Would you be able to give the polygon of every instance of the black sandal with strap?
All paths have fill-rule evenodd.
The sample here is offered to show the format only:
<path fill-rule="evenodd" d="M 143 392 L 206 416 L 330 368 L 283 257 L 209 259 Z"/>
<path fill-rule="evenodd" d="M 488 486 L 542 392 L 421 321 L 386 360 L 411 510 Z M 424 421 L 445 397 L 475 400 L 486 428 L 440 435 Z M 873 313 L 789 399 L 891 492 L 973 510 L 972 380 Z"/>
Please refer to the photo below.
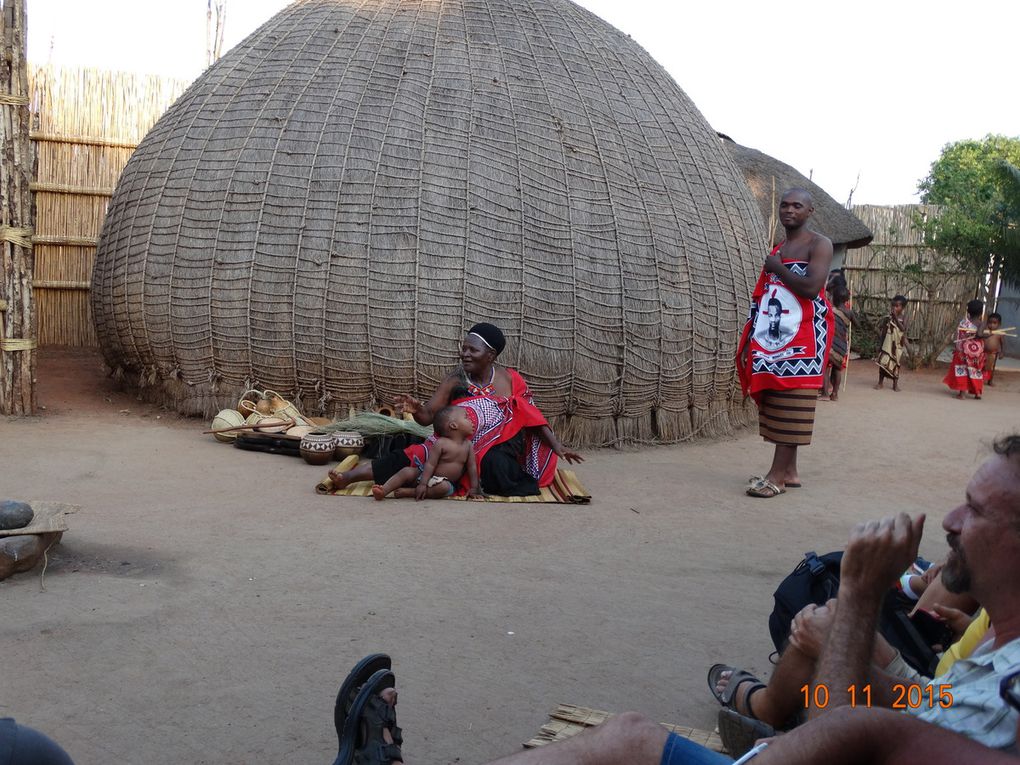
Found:
<path fill-rule="evenodd" d="M 744 670 L 722 664 L 714 664 L 708 672 L 708 683 L 711 693 L 721 705 L 736 712 L 750 716 L 750 698 L 753 693 L 766 687 L 758 678 Z M 751 682 L 751 686 L 744 695 L 745 703 L 745 712 L 741 712 L 737 708 L 736 694 L 741 684 Z M 720 693 L 717 688 L 723 672 L 730 672 L 729 681 L 725 690 Z"/>
<path fill-rule="evenodd" d="M 372 675 L 380 670 L 387 670 L 391 668 L 391 660 L 388 655 L 381 653 L 375 653 L 365 657 L 357 663 L 342 683 L 336 698 L 334 713 L 334 722 L 337 735 L 341 736 L 345 722 L 352 704 L 359 690 Z"/>
<path fill-rule="evenodd" d="M 395 677 L 389 669 L 379 669 L 362 684 L 350 705 L 342 726 L 338 731 L 339 751 L 333 765 L 389 765 L 395 761 L 401 761 L 399 744 L 402 740 L 401 730 L 396 726 L 395 709 L 378 696 L 385 690 L 395 686 Z M 383 736 L 383 730 L 389 730 L 394 743 L 388 745 Z"/>
<path fill-rule="evenodd" d="M 373 696 L 368 702 L 361 719 L 361 736 L 362 746 L 356 750 L 354 760 L 357 765 L 391 765 L 394 761 L 402 762 L 401 745 L 403 740 L 401 730 L 396 724 L 396 715 L 394 707 L 378 696 Z M 393 743 L 387 743 L 383 734 L 384 729 L 389 731 Z"/>

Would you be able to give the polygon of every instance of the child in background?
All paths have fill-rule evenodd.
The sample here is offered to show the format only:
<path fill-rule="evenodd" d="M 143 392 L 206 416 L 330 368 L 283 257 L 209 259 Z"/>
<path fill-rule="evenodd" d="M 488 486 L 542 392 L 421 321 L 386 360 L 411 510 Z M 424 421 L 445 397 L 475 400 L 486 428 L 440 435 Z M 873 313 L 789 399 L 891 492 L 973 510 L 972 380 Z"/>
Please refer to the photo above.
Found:
<path fill-rule="evenodd" d="M 849 305 L 850 294 L 845 282 L 841 280 L 833 280 L 830 284 L 830 292 L 835 322 L 835 329 L 829 359 L 827 373 L 823 378 L 823 387 L 819 398 L 837 401 L 843 373 L 847 366 L 849 351 L 849 329 L 855 319 L 854 314 Z"/>
<path fill-rule="evenodd" d="M 906 332 L 908 323 L 905 314 L 907 298 L 898 294 L 892 298 L 889 314 L 879 322 L 879 346 L 880 350 L 876 360 L 879 367 L 879 377 L 875 389 L 882 389 L 886 378 L 892 379 L 894 391 L 899 392 L 899 380 L 902 356 L 907 344 Z"/>
<path fill-rule="evenodd" d="M 997 359 L 1005 353 L 1005 336 L 993 332 L 1001 329 L 1002 319 L 1000 313 L 994 312 L 988 315 L 986 327 L 990 334 L 984 339 L 984 348 L 986 356 L 985 375 L 985 381 L 988 386 L 994 386 L 993 379 Z"/>
<path fill-rule="evenodd" d="M 971 393 L 977 401 L 982 397 L 986 359 L 983 340 L 990 334 L 981 321 L 985 304 L 980 300 L 974 299 L 967 304 L 967 316 L 958 323 L 953 357 L 950 367 L 943 381 L 950 389 L 957 392 L 956 399 L 963 399 L 965 393 Z"/>

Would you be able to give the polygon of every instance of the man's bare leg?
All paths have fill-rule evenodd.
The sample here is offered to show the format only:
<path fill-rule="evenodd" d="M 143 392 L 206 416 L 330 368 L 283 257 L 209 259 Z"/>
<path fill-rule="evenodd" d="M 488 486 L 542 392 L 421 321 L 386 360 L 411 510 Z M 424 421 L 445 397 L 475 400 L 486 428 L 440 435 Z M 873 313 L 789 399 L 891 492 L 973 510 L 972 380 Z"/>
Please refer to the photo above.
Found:
<path fill-rule="evenodd" d="M 830 400 L 834 402 L 838 400 L 838 396 L 842 378 L 842 372 L 841 368 L 833 367 L 831 374 L 831 389 Z"/>
<path fill-rule="evenodd" d="M 776 444 L 772 466 L 765 478 L 780 488 L 785 488 L 786 482 L 799 482 L 799 475 L 796 462 L 797 454 L 797 446 Z"/>
<path fill-rule="evenodd" d="M 665 728 L 635 713 L 625 713 L 611 718 L 605 722 L 565 741 L 525 751 L 496 761 L 493 765 L 660 765 L 668 734 Z"/>
<path fill-rule="evenodd" d="M 815 670 L 815 660 L 790 644 L 783 652 L 777 665 L 765 688 L 749 693 L 752 686 L 751 681 L 745 681 L 737 688 L 733 706 L 740 714 L 760 720 L 778 729 L 784 727 L 789 720 L 803 708 L 803 694 L 801 688 L 810 682 Z M 728 685 L 730 673 L 724 672 L 716 689 L 720 694 Z"/>

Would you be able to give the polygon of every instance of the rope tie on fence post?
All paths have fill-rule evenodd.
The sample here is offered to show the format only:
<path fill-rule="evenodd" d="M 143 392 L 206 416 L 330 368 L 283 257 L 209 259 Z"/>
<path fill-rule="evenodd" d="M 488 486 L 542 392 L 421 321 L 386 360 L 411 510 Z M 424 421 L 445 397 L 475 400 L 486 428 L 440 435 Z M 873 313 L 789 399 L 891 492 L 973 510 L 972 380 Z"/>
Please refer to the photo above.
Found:
<path fill-rule="evenodd" d="M 31 102 L 27 95 L 0 94 L 0 105 L 13 105 L 18 106 L 23 105 L 27 105 Z"/>
<path fill-rule="evenodd" d="M 20 228 L 16 227 L 0 226 L 0 241 L 6 241 L 18 246 L 28 249 L 32 249 L 32 238 L 33 232 L 31 228 Z"/>
<path fill-rule="evenodd" d="M 0 351 L 15 352 L 29 351 L 37 348 L 37 343 L 35 339 L 15 338 L 4 338 L 0 340 Z"/>

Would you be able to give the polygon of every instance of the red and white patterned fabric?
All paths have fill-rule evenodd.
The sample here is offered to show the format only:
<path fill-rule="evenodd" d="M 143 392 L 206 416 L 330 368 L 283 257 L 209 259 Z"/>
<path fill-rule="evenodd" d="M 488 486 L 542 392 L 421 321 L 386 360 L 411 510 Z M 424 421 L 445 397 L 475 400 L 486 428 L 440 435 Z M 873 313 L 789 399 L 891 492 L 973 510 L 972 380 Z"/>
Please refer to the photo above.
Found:
<path fill-rule="evenodd" d="M 973 394 L 978 396 L 982 395 L 983 390 L 986 356 L 983 340 L 976 338 L 977 327 L 969 318 L 965 318 L 958 325 L 952 362 L 943 381 L 951 390 Z"/>
<path fill-rule="evenodd" d="M 512 438 L 523 429 L 540 427 L 549 424 L 534 403 L 534 399 L 523 377 L 513 369 L 505 368 L 512 380 L 511 396 L 504 397 L 493 394 L 476 396 L 453 400 L 451 404 L 465 408 L 476 427 L 472 439 L 480 475 L 482 459 L 491 448 Z M 525 431 L 525 442 L 521 462 L 524 470 L 537 479 L 540 488 L 552 485 L 556 472 L 558 458 L 549 445 L 533 431 Z M 426 461 L 429 449 L 436 439 L 434 434 L 422 444 L 413 445 L 404 450 L 413 463 L 416 458 Z M 467 494 L 469 487 L 469 480 L 465 472 L 458 484 L 457 495 Z"/>
<path fill-rule="evenodd" d="M 766 273 L 763 269 L 753 292 L 750 312 L 738 345 L 737 358 L 738 372 L 744 394 L 754 397 L 759 405 L 762 392 L 768 390 L 821 389 L 834 333 L 834 320 L 830 305 L 822 290 L 813 300 L 797 297 L 776 274 Z M 795 274 L 807 275 L 808 262 L 783 259 L 783 263 Z M 744 349 L 749 347 L 747 364 L 740 364 Z M 772 249 L 772 254 L 780 252 L 783 242 Z"/>

